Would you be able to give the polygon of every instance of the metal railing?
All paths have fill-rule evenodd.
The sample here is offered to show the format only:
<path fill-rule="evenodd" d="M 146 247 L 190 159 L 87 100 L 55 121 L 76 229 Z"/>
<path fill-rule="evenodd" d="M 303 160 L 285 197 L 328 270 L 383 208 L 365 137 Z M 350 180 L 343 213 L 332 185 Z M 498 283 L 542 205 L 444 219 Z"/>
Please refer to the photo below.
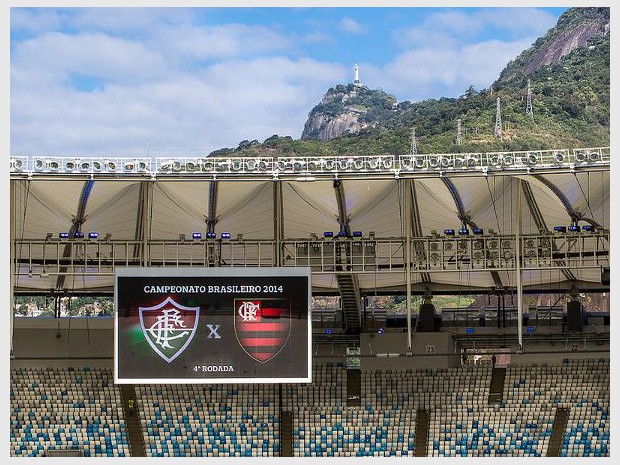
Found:
<path fill-rule="evenodd" d="M 143 178 L 149 179 L 191 177 L 218 179 L 258 179 L 312 181 L 319 179 L 374 177 L 387 178 L 465 175 L 511 174 L 535 172 L 574 172 L 578 170 L 608 170 L 610 166 L 610 147 L 597 147 L 591 148 L 558 149 L 508 152 L 399 155 L 355 155 L 288 157 L 221 156 L 189 157 L 117 157 L 11 156 L 9 164 L 10 175 L 13 179 L 43 177 L 47 179 L 76 178 L 93 178 L 112 179 Z"/>
<path fill-rule="evenodd" d="M 334 240 L 318 239 L 288 239 L 278 243 L 272 240 L 219 239 L 183 240 L 154 240 L 146 242 L 132 240 L 90 239 L 22 239 L 15 241 L 16 275 L 44 276 L 53 274 L 76 275 L 114 275 L 114 267 L 143 266 L 256 267 L 276 267 L 276 249 L 281 246 L 282 266 L 287 267 L 309 266 L 313 273 L 372 273 L 403 272 L 406 266 L 405 259 L 406 238 L 349 238 L 339 237 Z M 609 232 L 598 232 L 516 236 L 446 236 L 415 237 L 410 241 L 412 261 L 409 269 L 414 272 L 477 271 L 516 271 L 518 255 L 515 241 L 520 240 L 521 270 L 580 269 L 609 267 Z"/>

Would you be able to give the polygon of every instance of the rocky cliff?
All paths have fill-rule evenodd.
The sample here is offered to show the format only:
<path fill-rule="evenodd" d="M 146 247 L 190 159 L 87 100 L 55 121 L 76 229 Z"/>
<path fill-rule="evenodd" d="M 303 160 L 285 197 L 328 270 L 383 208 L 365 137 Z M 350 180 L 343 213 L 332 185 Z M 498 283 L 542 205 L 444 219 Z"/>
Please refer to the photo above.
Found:
<path fill-rule="evenodd" d="M 610 8 L 574 8 L 565 12 L 560 18 L 556 26 L 548 31 L 546 35 L 540 38 L 528 49 L 522 53 L 505 68 L 498 79 L 497 84 L 503 84 L 517 78 L 530 76 L 542 67 L 559 63 L 561 59 L 575 49 L 584 46 L 592 39 L 608 35 L 610 30 Z"/>
<path fill-rule="evenodd" d="M 351 84 L 347 85 L 339 85 L 328 90 L 318 105 L 313 108 L 304 127 L 301 138 L 325 141 L 331 140 L 345 134 L 357 134 L 364 129 L 375 127 L 389 118 L 396 109 L 397 102 L 395 98 L 380 90 L 372 90 L 364 86 Z"/>

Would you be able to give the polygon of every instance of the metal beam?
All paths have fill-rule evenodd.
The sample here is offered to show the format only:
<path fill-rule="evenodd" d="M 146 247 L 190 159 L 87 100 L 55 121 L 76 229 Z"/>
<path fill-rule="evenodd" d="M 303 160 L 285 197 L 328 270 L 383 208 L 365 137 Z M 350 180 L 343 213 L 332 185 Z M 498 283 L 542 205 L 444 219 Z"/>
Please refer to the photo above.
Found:
<path fill-rule="evenodd" d="M 527 203 L 535 223 L 538 229 L 541 234 L 547 234 L 550 232 L 543 215 L 532 191 L 529 181 L 521 180 L 520 184 L 522 192 Z M 561 271 L 568 280 L 574 280 L 576 279 L 572 272 L 569 270 L 562 268 Z M 565 200 L 564 204 L 568 203 L 567 199 L 563 196 Z"/>
<path fill-rule="evenodd" d="M 73 219 L 69 232 L 69 236 L 70 238 L 74 237 L 76 232 L 80 231 L 82 225 L 85 220 L 85 212 L 90 193 L 95 181 L 89 180 L 85 182 L 81 192 L 76 214 Z M 65 274 L 59 274 L 57 280 L 55 288 L 61 291 L 64 287 L 65 279 Z M 71 249 L 72 245 L 69 241 L 65 246 L 63 257 L 67 257 L 71 256 Z"/>
<path fill-rule="evenodd" d="M 471 216 L 466 214 L 462 200 L 457 188 L 451 180 L 445 178 L 441 178 L 451 194 L 457 209 L 457 215 L 462 224 L 471 228 L 477 228 L 476 223 L 472 220 Z M 500 290 L 505 288 L 497 271 L 490 271 L 491 275 L 496 287 Z"/>

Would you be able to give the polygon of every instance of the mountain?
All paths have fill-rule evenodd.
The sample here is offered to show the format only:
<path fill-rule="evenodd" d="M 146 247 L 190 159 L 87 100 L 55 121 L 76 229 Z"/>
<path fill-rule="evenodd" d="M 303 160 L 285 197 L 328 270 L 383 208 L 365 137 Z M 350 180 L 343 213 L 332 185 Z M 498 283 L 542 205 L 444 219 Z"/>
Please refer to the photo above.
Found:
<path fill-rule="evenodd" d="M 216 152 L 251 156 L 367 154 L 409 154 L 411 130 L 415 126 L 418 153 L 441 153 L 534 150 L 557 148 L 610 146 L 610 8 L 571 8 L 560 17 L 556 25 L 508 64 L 489 88 L 478 90 L 471 86 L 458 98 L 429 99 L 417 102 L 402 102 L 381 90 L 354 84 L 333 86 L 310 112 L 300 140 L 274 135 L 261 143 L 244 141 L 235 149 L 222 149 Z M 502 119 L 501 137 L 496 137 L 495 131 L 497 102 L 499 98 Z M 530 86 L 531 114 L 526 114 L 528 80 Z M 457 144 L 457 129 L 460 120 L 461 136 Z"/>
<path fill-rule="evenodd" d="M 389 119 L 396 110 L 397 103 L 396 98 L 380 90 L 372 90 L 365 86 L 357 84 L 338 85 L 329 89 L 319 104 L 313 108 L 305 125 L 301 138 L 327 141 L 348 133 L 356 134 L 364 129 L 377 127 Z"/>

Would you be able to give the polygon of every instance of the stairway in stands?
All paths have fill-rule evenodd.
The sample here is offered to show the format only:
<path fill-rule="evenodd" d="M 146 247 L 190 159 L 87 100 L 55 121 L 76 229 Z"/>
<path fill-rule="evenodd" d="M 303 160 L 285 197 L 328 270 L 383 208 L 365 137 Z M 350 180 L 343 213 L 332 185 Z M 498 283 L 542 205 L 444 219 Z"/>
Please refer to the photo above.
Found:
<path fill-rule="evenodd" d="M 488 400 L 488 404 L 497 404 L 501 403 L 503 399 L 503 395 L 504 383 L 506 375 L 506 368 L 493 367 L 492 376 L 490 384 Z"/>
<path fill-rule="evenodd" d="M 547 457 L 559 457 L 560 455 L 564 434 L 568 420 L 568 409 L 564 408 L 557 408 L 553 424 L 553 429 L 549 441 L 547 452 Z"/>
<path fill-rule="evenodd" d="M 352 274 L 347 274 L 337 273 L 336 275 L 340 293 L 345 322 L 346 330 L 347 334 L 359 334 L 360 330 L 361 299 L 357 277 Z"/>
<path fill-rule="evenodd" d="M 361 407 L 361 370 L 353 368 L 347 368 L 347 407 Z"/>
<path fill-rule="evenodd" d="M 280 456 L 285 457 L 293 457 L 293 413 L 290 411 L 282 411 L 280 421 Z"/>
<path fill-rule="evenodd" d="M 121 391 L 121 395 L 126 426 L 126 431 L 130 449 L 130 453 L 132 457 L 145 457 L 146 455 L 143 433 L 138 410 L 138 406 L 137 402 L 134 402 L 134 409 L 133 413 L 128 411 L 128 403 L 129 399 L 137 399 L 134 385 L 124 384 L 120 385 Z"/>
<path fill-rule="evenodd" d="M 430 415 L 428 410 L 417 410 L 416 420 L 415 437 L 415 448 L 414 457 L 427 457 L 428 452 L 427 448 L 429 428 L 430 428 Z"/>

